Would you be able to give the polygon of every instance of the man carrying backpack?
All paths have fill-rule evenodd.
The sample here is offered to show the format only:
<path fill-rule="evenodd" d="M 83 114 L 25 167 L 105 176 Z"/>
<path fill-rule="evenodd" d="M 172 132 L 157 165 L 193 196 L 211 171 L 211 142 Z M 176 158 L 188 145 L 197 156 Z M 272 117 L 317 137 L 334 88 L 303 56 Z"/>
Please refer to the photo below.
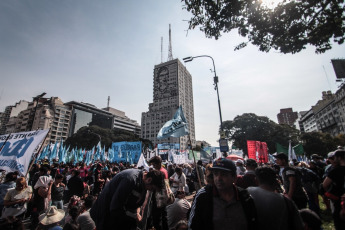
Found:
<path fill-rule="evenodd" d="M 298 209 L 302 209 L 307 207 L 307 203 L 308 199 L 305 190 L 304 190 L 302 185 L 301 176 L 295 168 L 289 166 L 288 163 L 288 157 L 286 154 L 282 153 L 278 153 L 278 154 L 273 155 L 276 159 L 276 164 L 280 166 L 280 171 L 279 175 L 281 176 L 283 184 L 285 191 L 285 196 L 293 200 L 298 208 Z"/>
<path fill-rule="evenodd" d="M 333 205 L 332 212 L 333 219 L 334 221 L 334 225 L 336 229 L 345 229 L 345 220 L 340 218 L 341 206 L 341 197 L 345 192 L 345 150 L 338 150 L 334 152 L 334 161 L 339 165 L 332 169 L 329 173 L 323 182 L 323 187 L 326 192 L 325 195 L 330 198 Z"/>

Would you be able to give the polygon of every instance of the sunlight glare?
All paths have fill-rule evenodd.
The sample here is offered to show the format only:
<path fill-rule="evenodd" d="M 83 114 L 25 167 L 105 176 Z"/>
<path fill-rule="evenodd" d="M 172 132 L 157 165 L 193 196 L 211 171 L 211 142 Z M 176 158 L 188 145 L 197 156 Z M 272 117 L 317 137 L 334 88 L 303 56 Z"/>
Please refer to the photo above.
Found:
<path fill-rule="evenodd" d="M 271 9 L 275 8 L 279 3 L 283 1 L 284 0 L 262 0 L 260 1 L 264 4 L 263 5 Z"/>

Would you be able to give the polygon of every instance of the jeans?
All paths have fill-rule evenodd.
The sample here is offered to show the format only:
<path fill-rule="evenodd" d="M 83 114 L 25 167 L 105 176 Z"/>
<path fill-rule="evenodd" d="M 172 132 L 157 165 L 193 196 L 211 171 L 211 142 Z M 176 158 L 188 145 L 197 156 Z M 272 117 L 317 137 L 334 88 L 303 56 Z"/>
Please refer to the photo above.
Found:
<path fill-rule="evenodd" d="M 62 200 L 58 201 L 57 200 L 53 200 L 52 202 L 52 206 L 56 206 L 58 210 L 59 209 L 63 209 L 63 201 Z"/>

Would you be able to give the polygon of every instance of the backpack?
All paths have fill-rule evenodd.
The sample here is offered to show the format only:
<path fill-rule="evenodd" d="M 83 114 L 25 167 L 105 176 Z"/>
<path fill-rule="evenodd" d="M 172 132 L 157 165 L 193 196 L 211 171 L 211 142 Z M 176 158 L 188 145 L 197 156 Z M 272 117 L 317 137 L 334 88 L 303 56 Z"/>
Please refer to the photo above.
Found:
<path fill-rule="evenodd" d="M 299 175 L 300 173 L 302 185 L 305 189 L 307 192 L 318 193 L 319 187 L 320 182 L 321 184 L 321 180 L 319 176 L 313 171 L 307 168 L 296 167 L 296 170 Z"/>

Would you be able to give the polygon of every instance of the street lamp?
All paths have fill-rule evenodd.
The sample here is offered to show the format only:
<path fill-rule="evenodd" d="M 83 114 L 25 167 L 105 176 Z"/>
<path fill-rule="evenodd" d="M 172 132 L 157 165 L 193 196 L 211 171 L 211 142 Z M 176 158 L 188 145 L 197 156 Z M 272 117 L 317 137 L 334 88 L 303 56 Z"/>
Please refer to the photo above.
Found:
<path fill-rule="evenodd" d="M 193 59 L 203 57 L 211 58 L 213 64 L 214 80 L 214 89 L 216 90 L 217 94 L 218 104 L 220 120 L 221 137 L 219 141 L 221 150 L 222 151 L 224 156 L 226 157 L 227 153 L 225 152 L 229 151 L 229 148 L 227 142 L 223 137 L 224 133 L 223 126 L 221 109 L 220 102 L 218 86 L 218 76 L 217 76 L 215 67 L 214 60 L 211 56 L 207 55 L 199 55 L 201 56 L 196 56 L 192 57 L 192 56 L 184 58 L 183 59 L 183 60 L 185 63 L 193 61 Z"/>

